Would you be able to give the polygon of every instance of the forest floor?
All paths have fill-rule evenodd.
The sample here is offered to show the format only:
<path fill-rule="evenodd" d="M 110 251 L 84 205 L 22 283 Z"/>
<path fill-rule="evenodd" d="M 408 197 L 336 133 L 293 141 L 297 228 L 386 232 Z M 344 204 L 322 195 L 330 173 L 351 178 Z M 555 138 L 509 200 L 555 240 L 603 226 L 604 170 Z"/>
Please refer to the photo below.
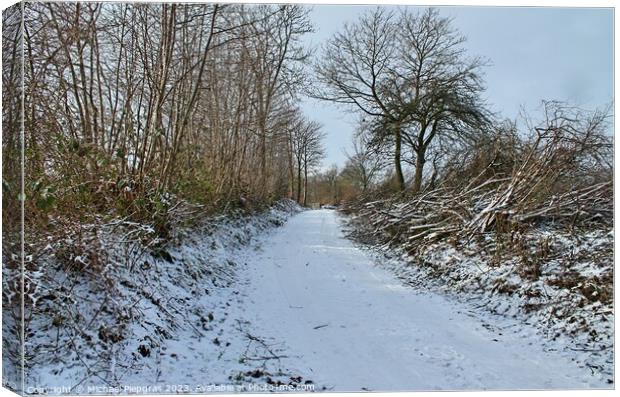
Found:
<path fill-rule="evenodd" d="M 569 354 L 545 342 L 532 325 L 479 310 L 463 300 L 440 293 L 408 286 L 369 252 L 345 237 L 344 224 L 335 210 L 302 211 L 288 207 L 246 220 L 229 221 L 188 234 L 181 246 L 169 250 L 164 258 L 148 258 L 142 273 L 134 271 L 115 275 L 123 286 L 122 295 L 113 296 L 114 304 L 123 309 L 128 323 L 115 335 L 119 317 L 106 317 L 114 309 L 85 302 L 95 314 L 84 313 L 80 336 L 42 316 L 31 325 L 39 329 L 29 344 L 39 349 L 27 374 L 27 393 L 67 394 L 188 393 L 255 391 L 356 391 L 607 388 L 611 386 Z M 61 346 L 63 338 L 69 338 L 74 350 L 53 350 L 50 346 Z M 87 292 L 94 303 L 103 301 L 96 291 Z M 92 287 L 82 283 L 82 292 Z"/>

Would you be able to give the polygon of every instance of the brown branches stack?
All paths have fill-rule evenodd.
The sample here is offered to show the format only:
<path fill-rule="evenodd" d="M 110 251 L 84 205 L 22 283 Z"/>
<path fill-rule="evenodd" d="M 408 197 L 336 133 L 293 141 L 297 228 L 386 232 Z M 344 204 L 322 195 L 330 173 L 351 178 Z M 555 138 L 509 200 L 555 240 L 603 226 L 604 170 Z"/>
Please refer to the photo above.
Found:
<path fill-rule="evenodd" d="M 446 179 L 441 187 L 416 194 L 405 194 L 366 203 L 349 203 L 348 209 L 367 221 L 366 230 L 388 242 L 411 246 L 421 240 L 431 242 L 452 236 L 456 238 L 468 238 L 490 232 L 508 232 L 546 223 L 554 227 L 571 228 L 610 228 L 613 222 L 613 185 L 609 163 L 612 148 L 611 139 L 605 132 L 606 113 L 597 112 L 590 114 L 555 103 L 546 103 L 546 117 L 541 126 L 531 128 L 531 137 L 521 139 L 510 173 L 497 173 L 492 171 L 501 167 L 496 162 L 501 156 L 492 156 L 493 160 L 465 185 Z"/>

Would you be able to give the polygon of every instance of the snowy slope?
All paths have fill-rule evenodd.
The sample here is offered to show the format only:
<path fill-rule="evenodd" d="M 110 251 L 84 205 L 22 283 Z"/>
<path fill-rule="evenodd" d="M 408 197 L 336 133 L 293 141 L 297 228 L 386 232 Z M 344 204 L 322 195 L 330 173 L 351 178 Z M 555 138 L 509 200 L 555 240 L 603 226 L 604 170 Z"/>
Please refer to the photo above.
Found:
<path fill-rule="evenodd" d="M 244 264 L 239 256 L 254 249 L 258 236 L 266 236 L 300 208 L 295 203 L 285 201 L 266 212 L 251 216 L 239 214 L 206 219 L 190 230 L 179 231 L 178 243 L 154 252 L 132 244 L 123 244 L 119 239 L 126 231 L 84 226 L 83 235 L 91 235 L 98 243 L 98 258 L 105 258 L 105 268 L 98 268 L 93 256 L 75 252 L 82 241 L 65 242 L 73 249 L 70 255 L 60 254 L 60 243 L 49 247 L 49 254 L 36 261 L 41 271 L 28 273 L 27 278 L 37 286 L 32 295 L 35 304 L 29 305 L 26 347 L 27 363 L 25 392 L 29 394 L 101 394 L 207 392 L 223 385 L 241 386 L 248 383 L 305 385 L 305 380 L 271 360 L 255 360 L 270 354 L 269 338 L 256 333 L 246 319 L 241 293 Z M 17 378 L 18 367 L 11 360 L 11 335 L 15 325 L 10 316 L 3 323 L 4 340 L 3 373 L 5 384 L 16 391 L 21 385 L 6 382 Z M 4 282 L 11 280 L 11 274 L 5 273 Z M 72 263 L 80 263 L 78 270 Z"/>
<path fill-rule="evenodd" d="M 547 349 L 561 352 L 579 365 L 588 369 L 610 387 L 614 382 L 613 246 L 614 242 L 613 230 L 608 230 L 604 227 L 585 230 L 581 228 L 568 229 L 548 223 L 510 233 L 484 233 L 474 238 L 453 236 L 439 241 L 418 240 L 413 246 L 392 239 L 389 233 L 377 233 L 374 225 L 364 216 L 342 217 L 346 234 L 372 255 L 378 263 L 414 289 L 443 294 L 453 300 L 466 303 L 485 317 L 492 313 L 495 323 L 502 323 L 513 332 L 526 334 L 537 333 Z M 523 322 L 534 327 L 519 327 Z"/>

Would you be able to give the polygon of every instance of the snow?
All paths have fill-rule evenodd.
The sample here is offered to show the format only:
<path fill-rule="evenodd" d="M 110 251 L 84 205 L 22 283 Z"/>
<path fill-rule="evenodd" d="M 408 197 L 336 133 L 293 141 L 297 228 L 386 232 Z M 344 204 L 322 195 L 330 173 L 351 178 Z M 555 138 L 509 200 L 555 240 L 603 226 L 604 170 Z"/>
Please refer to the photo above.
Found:
<path fill-rule="evenodd" d="M 375 264 L 373 256 L 357 247 L 344 237 L 336 213 L 327 209 L 300 213 L 265 241 L 257 255 L 247 258 L 252 273 L 248 312 L 253 314 L 253 322 L 265 333 L 285 342 L 291 356 L 297 357 L 290 365 L 314 381 L 317 387 L 338 391 L 360 391 L 510 389 L 589 388 L 606 387 L 602 380 L 592 375 L 588 369 L 580 368 L 568 357 L 546 349 L 533 327 L 527 335 L 527 324 L 499 322 L 492 316 L 483 317 L 464 304 L 450 300 L 440 294 L 408 288 L 392 273 Z M 507 331 L 503 327 L 518 327 L 521 332 Z"/>
<path fill-rule="evenodd" d="M 213 390 L 238 391 L 252 383 L 271 388 L 285 387 L 298 388 L 306 384 L 304 379 L 280 366 L 276 360 L 254 360 L 276 350 L 268 337 L 256 333 L 246 318 L 241 292 L 244 265 L 238 255 L 241 251 L 253 250 L 259 235 L 267 235 L 300 208 L 291 202 L 283 202 L 266 212 L 250 216 L 239 213 L 202 220 L 194 228 L 179 231 L 173 238 L 179 242 L 158 251 L 144 250 L 137 244 L 123 244 L 128 231 L 115 224 L 113 230 L 103 226 L 83 225 L 83 232 L 94 231 L 93 240 L 66 241 L 57 243 L 54 255 L 40 258 L 37 264 L 44 274 L 35 278 L 40 272 L 27 272 L 27 278 L 33 281 L 36 290 L 32 297 L 36 304 L 27 328 L 26 353 L 27 357 L 26 394 L 102 394 L 202 392 Z M 19 368 L 10 358 L 20 359 L 8 342 L 17 324 L 6 309 L 3 313 L 3 373 L 5 385 L 18 390 Z M 103 268 L 96 268 L 93 256 L 79 251 L 93 246 L 105 261 Z M 5 267 L 3 281 L 7 286 L 19 274 Z M 130 232 L 140 229 L 148 234 L 148 225 L 130 225 Z M 80 261 L 84 266 L 76 269 L 66 265 Z"/>
<path fill-rule="evenodd" d="M 541 225 L 513 235 L 513 239 L 522 245 L 516 252 L 502 247 L 501 240 L 493 233 L 482 235 L 480 239 L 466 239 L 419 243 L 411 253 L 391 242 L 381 245 L 366 239 L 360 247 L 368 251 L 381 266 L 415 289 L 444 295 L 452 301 L 469 303 L 475 313 L 485 318 L 492 314 L 494 323 L 503 324 L 515 334 L 529 335 L 535 333 L 546 350 L 557 351 L 598 379 L 598 383 L 610 388 L 614 381 L 614 321 L 612 289 L 613 255 L 613 233 L 605 230 L 568 230 L 548 225 Z M 348 233 L 356 238 L 374 227 L 357 217 L 346 217 L 344 221 Z M 534 276 L 523 271 L 530 258 L 537 262 L 538 273 Z M 533 327 L 520 327 L 525 322 Z"/>
<path fill-rule="evenodd" d="M 32 273 L 38 310 L 29 323 L 27 393 L 70 394 L 189 393 L 255 391 L 293 391 L 314 390 L 359 391 L 586 388 L 609 387 L 602 378 L 574 362 L 575 358 L 549 348 L 532 326 L 491 315 L 431 290 L 411 287 L 381 262 L 381 258 L 348 240 L 335 210 L 300 211 L 293 203 L 286 202 L 261 215 L 210 218 L 175 236 L 178 242 L 160 253 L 136 251 L 136 246 L 119 246 L 118 232 L 96 232 L 107 262 L 100 274 L 88 272 L 93 256 L 80 251 L 67 258 L 84 266 L 80 273 L 66 268 L 58 256 L 43 257 L 40 271 Z M 5 353 L 3 363 L 5 380 L 12 368 Z M 4 335 L 11 331 L 11 319 L 4 316 Z M 460 256 L 453 251 L 451 260 L 458 261 Z M 11 274 L 5 273 L 4 282 L 9 282 Z"/>

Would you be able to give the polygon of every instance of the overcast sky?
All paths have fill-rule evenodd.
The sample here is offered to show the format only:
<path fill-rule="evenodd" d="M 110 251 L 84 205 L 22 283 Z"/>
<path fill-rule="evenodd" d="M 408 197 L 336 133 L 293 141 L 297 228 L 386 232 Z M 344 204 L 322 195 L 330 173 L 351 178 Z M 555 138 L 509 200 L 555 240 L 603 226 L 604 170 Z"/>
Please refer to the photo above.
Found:
<path fill-rule="evenodd" d="M 485 56 L 492 64 L 484 69 L 487 88 L 486 97 L 493 110 L 499 112 L 506 117 L 515 118 L 522 107 L 535 114 L 543 99 L 568 101 L 573 104 L 590 109 L 604 106 L 613 100 L 613 13 L 612 9 L 566 8 L 462 7 L 440 7 L 441 13 L 454 18 L 453 24 L 468 38 L 466 45 L 470 55 Z M 355 114 L 347 107 L 306 99 L 302 106 L 308 117 L 323 123 L 326 134 L 327 158 L 324 163 L 324 169 L 334 163 L 341 167 L 345 161 L 344 150 L 349 148 L 354 129 Z M 371 7 L 347 5 L 315 5 L 311 14 L 317 31 L 307 37 L 308 44 L 317 47 L 340 29 L 345 21 L 355 21 L 363 11 Z"/>

